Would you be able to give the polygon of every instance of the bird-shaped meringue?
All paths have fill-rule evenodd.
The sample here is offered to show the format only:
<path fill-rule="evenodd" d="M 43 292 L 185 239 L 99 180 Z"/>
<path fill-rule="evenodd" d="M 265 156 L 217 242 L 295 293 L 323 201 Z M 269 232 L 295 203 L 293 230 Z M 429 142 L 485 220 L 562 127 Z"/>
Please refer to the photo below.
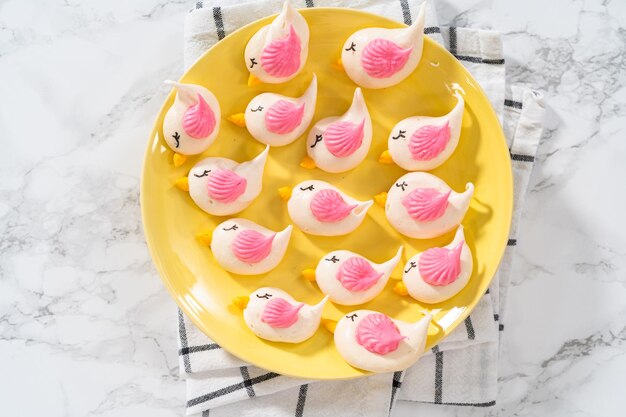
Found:
<path fill-rule="evenodd" d="M 323 293 L 329 296 L 331 301 L 337 304 L 348 305 L 356 305 L 365 303 L 375 298 L 383 289 L 401 258 L 403 249 L 401 245 L 395 256 L 382 264 L 377 264 L 358 254 L 347 250 L 337 250 L 329 253 L 321 258 L 315 270 L 311 269 L 304 270 L 302 274 L 307 280 L 315 280 Z"/>
<path fill-rule="evenodd" d="M 288 201 L 288 211 L 292 220 L 303 232 L 314 235 L 327 236 L 336 236 L 348 234 L 357 228 L 362 222 L 373 201 L 359 201 L 347 195 L 337 188 L 326 182 L 317 180 L 308 180 L 300 183 L 291 190 L 286 186 L 278 190 L 282 198 Z"/>
<path fill-rule="evenodd" d="M 211 250 L 218 264 L 227 271 L 242 275 L 254 275 L 266 273 L 275 268 L 282 260 L 287 249 L 292 230 L 291 224 L 279 232 L 272 231 L 249 220 L 240 218 L 234 218 L 225 221 L 218 225 L 213 232 L 210 244 Z"/>
<path fill-rule="evenodd" d="M 194 84 L 185 84 L 167 80 L 165 83 L 174 87 L 177 91 L 173 104 L 167 111 L 163 119 L 163 135 L 167 145 L 175 152 L 174 163 L 178 167 L 185 162 L 186 156 L 199 154 L 205 151 L 214 141 L 219 131 L 221 114 L 219 102 L 209 90 L 202 86 Z"/>
<path fill-rule="evenodd" d="M 460 94 L 456 92 L 457 104 L 448 114 L 438 117 L 417 116 L 406 118 L 395 125 L 391 131 L 388 140 L 389 153 L 394 162 L 405 170 L 412 171 L 426 171 L 431 170 L 441 165 L 450 157 L 457 147 L 459 140 L 464 110 L 464 100 Z"/>
<path fill-rule="evenodd" d="M 354 168 L 364 160 L 369 150 L 372 139 L 372 122 L 361 89 L 357 88 L 354 94 L 352 103 L 347 112 L 340 116 L 328 117 L 317 122 L 311 129 L 307 137 L 306 146 L 308 157 L 316 166 L 327 172 L 335 173 L 347 171 Z"/>
<path fill-rule="evenodd" d="M 276 84 L 288 81 L 296 76 L 301 70 L 306 62 L 308 56 L 309 28 L 307 22 L 288 0 L 284 3 L 281 13 L 274 19 L 272 23 L 263 27 L 254 34 L 247 44 L 244 52 L 245 64 L 250 74 L 248 85 L 253 85 L 259 82 Z"/>
<path fill-rule="evenodd" d="M 423 172 L 411 172 L 399 178 L 391 187 L 387 195 L 377 195 L 377 201 L 385 201 L 386 216 L 391 225 L 400 233 L 411 238 L 424 239 L 436 237 L 450 231 L 460 224 L 468 209 L 474 190 L 473 183 L 467 183 L 464 193 L 456 193 L 441 179 L 431 174 Z"/>
<path fill-rule="evenodd" d="M 195 204 L 206 212 L 213 215 L 223 216 L 237 213 L 247 208 L 260 193 L 262 189 L 262 180 L 264 168 L 269 150 L 269 146 L 266 146 L 265 150 L 252 160 L 238 163 L 230 159 L 218 157 L 211 157 L 201 160 L 190 170 L 188 177 L 179 179 L 174 183 L 181 189 L 188 191 Z"/>
<path fill-rule="evenodd" d="M 411 323 L 393 319 L 379 312 L 368 310 L 356 310 L 342 317 L 334 328 L 334 339 L 337 350 L 347 363 L 356 368 L 378 373 L 404 370 L 414 364 L 420 357 L 424 351 L 430 323 L 432 319 L 431 314 L 427 314 L 415 323 Z M 325 323 L 327 328 L 332 329 L 332 325 Z"/>
<path fill-rule="evenodd" d="M 250 296 L 238 297 L 232 302 L 243 310 L 243 317 L 246 324 L 254 334 L 263 339 L 276 342 L 299 343 L 311 338 L 319 327 L 322 311 L 329 297 L 325 297 L 317 304 L 312 306 L 297 301 L 286 292 L 276 288 L 268 287 L 262 287 L 253 292 Z"/>
<path fill-rule="evenodd" d="M 465 240 L 463 227 L 459 226 L 452 242 L 444 247 L 433 247 L 412 257 L 404 267 L 402 281 L 395 285 L 393 290 L 402 295 L 409 295 L 416 300 L 426 303 L 438 303 L 449 299 L 460 292 L 467 284 L 472 274 L 473 266 L 472 253 Z"/>
<path fill-rule="evenodd" d="M 272 93 L 263 93 L 253 98 L 248 105 L 245 112 L 229 116 L 228 120 L 240 126 L 245 126 L 251 135 L 259 142 L 273 146 L 282 146 L 290 144 L 302 135 L 311 123 L 315 110 L 317 95 L 317 79 L 314 73 L 311 83 L 302 96 L 294 98 Z"/>
<path fill-rule="evenodd" d="M 356 84 L 364 88 L 377 89 L 394 86 L 403 80 L 414 71 L 421 59 L 423 47 L 425 6 L 425 2 L 421 7 L 418 17 L 410 27 L 397 29 L 371 28 L 362 29 L 352 34 L 343 45 L 341 63 L 347 74 Z"/>

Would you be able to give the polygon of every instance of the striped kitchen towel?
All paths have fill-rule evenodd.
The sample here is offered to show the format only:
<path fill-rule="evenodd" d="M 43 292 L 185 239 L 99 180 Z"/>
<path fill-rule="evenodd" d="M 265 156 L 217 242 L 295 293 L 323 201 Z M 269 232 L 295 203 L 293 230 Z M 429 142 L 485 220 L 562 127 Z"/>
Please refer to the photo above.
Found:
<path fill-rule="evenodd" d="M 425 34 L 443 45 L 467 67 L 484 89 L 502 122 L 511 154 L 515 185 L 515 209 L 509 242 L 500 268 L 489 289 L 465 323 L 441 343 L 423 356 L 418 363 L 406 371 L 379 375 L 347 381 L 308 381 L 284 376 L 247 364 L 222 349 L 199 330 L 183 313 L 179 311 L 179 354 L 181 375 L 187 380 L 187 415 L 200 414 L 204 416 L 374 416 L 389 416 L 396 400 L 483 407 L 494 406 L 497 392 L 498 330 L 504 330 L 504 306 L 517 237 L 517 225 L 536 151 L 541 135 L 544 105 L 541 94 L 529 89 L 505 86 L 505 65 L 500 34 L 489 31 L 440 26 L 437 20 L 435 2 L 427 3 Z M 262 0 L 243 3 L 231 0 L 197 2 L 185 21 L 185 65 L 186 69 L 209 48 L 229 33 L 252 21 L 277 12 L 280 8 L 282 0 Z M 347 6 L 372 12 L 409 24 L 417 14 L 421 0 L 307 0 L 293 2 L 296 7 Z"/>

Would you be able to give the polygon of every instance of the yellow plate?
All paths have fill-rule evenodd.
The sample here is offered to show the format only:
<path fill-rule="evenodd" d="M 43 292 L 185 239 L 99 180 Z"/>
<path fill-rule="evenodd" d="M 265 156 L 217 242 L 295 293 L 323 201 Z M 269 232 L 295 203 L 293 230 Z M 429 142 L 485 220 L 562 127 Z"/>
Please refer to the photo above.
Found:
<path fill-rule="evenodd" d="M 308 236 L 295 228 L 285 259 L 273 272 L 258 276 L 237 276 L 221 270 L 209 249 L 194 239 L 196 232 L 209 231 L 225 219 L 208 215 L 195 206 L 189 196 L 172 185 L 175 179 L 185 176 L 194 163 L 207 156 L 223 156 L 239 161 L 251 159 L 264 149 L 245 130 L 225 120 L 226 116 L 243 111 L 251 98 L 265 90 L 294 96 L 302 94 L 315 71 L 319 81 L 318 103 L 314 120 L 343 113 L 349 106 L 355 86 L 345 74 L 333 68 L 333 64 L 340 56 L 343 41 L 354 31 L 367 27 L 397 28 L 403 25 L 379 16 L 347 9 L 320 8 L 301 10 L 310 27 L 309 58 L 301 74 L 285 85 L 261 85 L 247 88 L 248 72 L 243 63 L 243 50 L 249 38 L 274 17 L 262 19 L 238 30 L 215 45 L 184 75 L 180 81 L 204 85 L 214 93 L 220 102 L 223 116 L 219 138 L 203 155 L 190 158 L 183 166 L 176 168 L 171 164 L 172 152 L 164 143 L 161 129 L 163 117 L 174 98 L 170 93 L 157 118 L 146 150 L 141 187 L 142 213 L 146 237 L 155 264 L 165 284 L 181 308 L 199 328 L 231 353 L 262 368 L 297 377 L 323 379 L 342 379 L 362 376 L 368 373 L 351 367 L 339 356 L 330 333 L 322 327 L 309 341 L 295 345 L 259 340 L 245 325 L 240 311 L 230 304 L 233 297 L 248 294 L 260 286 L 273 286 L 286 290 L 297 299 L 313 304 L 323 297 L 316 285 L 301 278 L 300 270 L 315 267 L 320 257 L 331 250 L 349 249 L 378 262 L 391 258 L 401 243 L 407 248 L 401 264 L 380 296 L 363 306 L 341 307 L 328 302 L 323 317 L 336 319 L 356 308 L 378 310 L 400 320 L 414 321 L 421 317 L 420 309 L 442 309 L 435 317 L 440 326 L 431 326 L 426 348 L 436 344 L 462 322 L 485 292 L 497 268 L 507 241 L 512 209 L 512 178 L 510 160 L 501 127 L 486 97 L 472 76 L 444 49 L 426 36 L 422 60 L 415 72 L 398 86 L 381 90 L 363 90 L 374 126 L 373 142 L 366 160 L 357 168 L 347 173 L 333 174 L 300 168 L 298 164 L 306 154 L 304 137 L 285 147 L 271 149 L 266 167 L 262 195 L 237 216 L 250 219 L 270 229 L 279 230 L 290 224 L 285 202 L 277 195 L 277 188 L 313 178 L 328 181 L 358 199 L 365 200 L 390 187 L 404 172 L 400 167 L 380 164 L 376 159 L 386 147 L 389 131 L 399 120 L 414 115 L 441 115 L 452 109 L 456 101 L 450 91 L 453 84 L 465 92 L 465 113 L 459 146 L 449 160 L 433 172 L 459 192 L 469 180 L 475 184 L 476 192 L 464 221 L 467 241 L 474 254 L 474 271 L 468 285 L 458 295 L 443 303 L 428 306 L 394 293 L 391 288 L 401 277 L 400 268 L 409 257 L 431 246 L 448 244 L 454 232 L 436 239 L 419 241 L 401 237 L 388 223 L 382 207 L 374 204 L 362 225 L 351 235 L 333 238 Z"/>

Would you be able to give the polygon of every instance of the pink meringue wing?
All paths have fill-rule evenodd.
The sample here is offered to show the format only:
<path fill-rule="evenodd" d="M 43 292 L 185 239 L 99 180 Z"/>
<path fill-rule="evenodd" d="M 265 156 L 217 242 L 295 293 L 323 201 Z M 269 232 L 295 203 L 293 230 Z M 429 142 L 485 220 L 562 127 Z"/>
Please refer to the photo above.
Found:
<path fill-rule="evenodd" d="M 275 328 L 286 328 L 292 326 L 298 319 L 298 312 L 304 305 L 304 303 L 294 306 L 286 300 L 282 298 L 272 298 L 267 304 L 262 314 L 261 321 Z"/>
<path fill-rule="evenodd" d="M 266 126 L 268 131 L 279 134 L 285 134 L 291 132 L 301 124 L 303 118 L 305 105 L 304 103 L 299 106 L 292 102 L 285 100 L 279 100 L 271 106 L 265 115 Z"/>
<path fill-rule="evenodd" d="M 209 175 L 208 182 L 208 193 L 211 198 L 222 203 L 229 203 L 234 201 L 245 192 L 247 184 L 247 180 L 230 170 L 224 169 L 218 169 Z"/>
<path fill-rule="evenodd" d="M 451 193 L 451 189 L 446 193 L 442 193 L 433 188 L 417 188 L 409 193 L 402 201 L 410 217 L 421 222 L 427 222 L 435 220 L 441 217 L 445 212 L 448 206 L 448 198 Z"/>
<path fill-rule="evenodd" d="M 360 124 L 345 121 L 333 123 L 327 128 L 323 134 L 324 142 L 330 153 L 337 157 L 345 157 L 352 154 L 361 146 L 364 136 L 364 131 L 365 119 L 363 119 Z"/>
<path fill-rule="evenodd" d="M 194 105 L 189 106 L 183 115 L 182 124 L 183 129 L 188 136 L 197 139 L 204 139 L 212 133 L 216 124 L 215 114 L 201 94 L 198 94 L 198 102 Z"/>
<path fill-rule="evenodd" d="M 357 204 L 347 204 L 340 193 L 331 189 L 325 189 L 316 193 L 311 201 L 310 206 L 311 211 L 315 218 L 321 222 L 337 222 L 342 220 L 348 216 L 353 209 L 357 207 Z"/>
<path fill-rule="evenodd" d="M 451 136 L 449 122 L 447 122 L 441 126 L 427 125 L 416 130 L 411 137 L 408 144 L 410 152 L 414 160 L 423 161 L 431 160 L 440 154 L 445 148 Z"/>
<path fill-rule="evenodd" d="M 364 291 L 375 285 L 384 274 L 376 271 L 367 260 L 361 257 L 351 257 L 342 263 L 337 273 L 337 278 L 341 283 L 344 288 L 355 292 Z"/>
<path fill-rule="evenodd" d="M 301 43 L 300 39 L 294 29 L 293 25 L 290 25 L 289 32 L 285 38 L 271 41 L 264 49 L 261 56 L 261 65 L 264 71 L 271 76 L 280 78 L 290 76 L 299 70 L 300 66 Z"/>
<path fill-rule="evenodd" d="M 382 355 L 395 351 L 405 336 L 402 336 L 396 324 L 387 316 L 381 313 L 371 313 L 360 321 L 356 329 L 355 334 L 357 343 L 370 352 Z"/>
<path fill-rule="evenodd" d="M 453 283 L 458 277 L 461 271 L 461 265 L 460 258 L 464 243 L 462 240 L 457 246 L 452 249 L 435 247 L 427 250 L 420 257 L 418 263 L 419 272 L 424 281 L 430 285 L 439 286 L 444 286 Z"/>
<path fill-rule="evenodd" d="M 404 49 L 389 40 L 379 38 L 369 42 L 363 51 L 361 58 L 361 62 L 364 69 L 369 76 L 376 78 L 387 78 L 393 75 L 402 69 L 408 60 L 413 48 Z"/>
<path fill-rule="evenodd" d="M 268 236 L 266 236 L 254 230 L 247 229 L 238 233 L 232 244 L 232 250 L 235 256 L 241 261 L 250 264 L 258 263 L 267 257 L 271 251 L 273 241 L 275 237 L 275 232 Z"/>

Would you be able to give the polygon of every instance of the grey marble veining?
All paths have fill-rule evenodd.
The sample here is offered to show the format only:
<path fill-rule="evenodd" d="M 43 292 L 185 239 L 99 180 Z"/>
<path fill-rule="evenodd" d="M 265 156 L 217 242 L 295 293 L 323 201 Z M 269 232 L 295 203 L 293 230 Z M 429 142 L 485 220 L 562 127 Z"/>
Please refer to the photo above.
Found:
<path fill-rule="evenodd" d="M 0 191 L 0 370 L 0 410 L 11 415 L 84 416 L 177 416 L 183 414 L 184 384 L 177 376 L 174 305 L 156 275 L 143 240 L 138 201 L 139 174 L 148 132 L 167 90 L 161 88 L 162 79 L 178 77 L 182 67 L 182 23 L 190 1 L 38 1 L 8 0 L 0 1 L 0 125 L 2 152 Z M 441 19 L 455 25 L 496 29 L 504 33 L 508 80 L 545 91 L 549 107 L 545 134 L 531 182 L 518 240 L 518 258 L 511 287 L 500 364 L 500 394 L 496 406 L 487 409 L 420 406 L 429 416 L 621 416 L 626 363 L 626 209 L 624 157 L 626 153 L 626 1 L 505 1 L 463 0 L 441 4 Z M 414 405 L 401 403 L 395 416 L 415 415 Z"/>

